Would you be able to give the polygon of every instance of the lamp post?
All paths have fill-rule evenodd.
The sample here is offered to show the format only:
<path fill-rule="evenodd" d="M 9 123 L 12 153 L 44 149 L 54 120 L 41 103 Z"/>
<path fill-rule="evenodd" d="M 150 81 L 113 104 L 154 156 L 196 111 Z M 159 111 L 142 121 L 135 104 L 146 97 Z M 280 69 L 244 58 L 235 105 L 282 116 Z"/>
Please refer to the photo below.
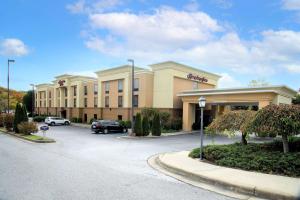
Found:
<path fill-rule="evenodd" d="M 200 141 L 201 139 L 200 146 L 200 160 L 203 160 L 203 111 L 205 107 L 206 101 L 205 97 L 201 96 L 198 100 L 199 102 L 199 106 L 201 110 L 201 121 L 200 128 L 201 126 L 200 131 Z"/>
<path fill-rule="evenodd" d="M 32 113 L 31 111 L 32 117 L 34 117 L 35 109 L 35 90 L 34 89 L 35 85 L 34 84 L 30 84 L 31 87 L 32 85 Z"/>
<path fill-rule="evenodd" d="M 130 62 L 132 67 L 131 73 L 132 71 L 131 79 L 132 77 L 131 84 L 131 134 L 133 134 L 134 130 L 133 126 L 134 128 L 134 60 L 132 59 L 128 59 L 128 62 Z"/>
<path fill-rule="evenodd" d="M 14 60 L 8 59 L 8 69 L 7 84 L 7 92 L 8 90 L 7 94 L 8 92 L 7 97 L 7 113 L 9 113 L 10 107 L 10 96 L 9 81 L 10 81 L 9 76 L 10 63 L 14 63 L 16 61 Z"/>

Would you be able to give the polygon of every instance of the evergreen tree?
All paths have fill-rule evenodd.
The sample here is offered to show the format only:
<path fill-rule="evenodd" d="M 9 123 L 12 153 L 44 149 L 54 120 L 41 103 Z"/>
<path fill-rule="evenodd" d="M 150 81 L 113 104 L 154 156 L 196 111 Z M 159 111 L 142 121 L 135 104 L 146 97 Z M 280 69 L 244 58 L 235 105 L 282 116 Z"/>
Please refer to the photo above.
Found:
<path fill-rule="evenodd" d="M 23 121 L 26 122 L 28 122 L 27 110 L 25 104 L 22 104 L 23 117 Z"/>
<path fill-rule="evenodd" d="M 27 114 L 25 106 L 21 105 L 23 104 L 17 103 L 16 107 L 14 120 L 13 127 L 14 131 L 17 133 L 19 133 L 18 124 L 20 124 L 22 122 L 27 122 L 28 120 Z"/>
<path fill-rule="evenodd" d="M 142 129 L 141 114 L 139 113 L 136 114 L 136 119 L 134 123 L 134 132 L 136 136 L 142 136 Z"/>
<path fill-rule="evenodd" d="M 150 131 L 149 121 L 147 116 L 145 116 L 144 118 L 143 116 L 142 123 L 142 128 L 143 136 L 148 136 Z"/>
<path fill-rule="evenodd" d="M 152 127 L 152 135 L 155 136 L 160 136 L 161 134 L 161 128 L 160 117 L 159 113 L 156 113 L 153 118 Z"/>

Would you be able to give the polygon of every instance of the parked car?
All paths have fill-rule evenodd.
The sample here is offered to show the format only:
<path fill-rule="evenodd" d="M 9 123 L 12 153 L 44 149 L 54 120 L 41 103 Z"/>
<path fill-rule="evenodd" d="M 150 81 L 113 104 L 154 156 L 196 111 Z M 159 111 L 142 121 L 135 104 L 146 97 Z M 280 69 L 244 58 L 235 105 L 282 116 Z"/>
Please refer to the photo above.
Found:
<path fill-rule="evenodd" d="M 96 120 L 98 121 L 94 121 L 91 126 L 91 130 L 96 133 L 103 132 L 101 133 L 107 134 L 109 132 L 123 132 L 123 133 L 128 131 L 127 127 L 122 125 L 117 121 L 111 120 Z"/>
<path fill-rule="evenodd" d="M 45 119 L 45 123 L 52 126 L 59 124 L 62 125 L 70 125 L 70 121 L 67 119 L 62 118 L 58 117 L 46 117 Z"/>

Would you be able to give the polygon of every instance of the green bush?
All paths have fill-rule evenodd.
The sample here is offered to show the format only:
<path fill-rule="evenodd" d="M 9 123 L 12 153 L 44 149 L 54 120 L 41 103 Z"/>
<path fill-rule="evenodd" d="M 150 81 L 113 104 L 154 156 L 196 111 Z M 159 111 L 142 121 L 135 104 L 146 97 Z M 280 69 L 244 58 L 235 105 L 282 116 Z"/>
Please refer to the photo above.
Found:
<path fill-rule="evenodd" d="M 77 118 L 77 123 L 82 123 L 83 122 L 82 118 Z"/>
<path fill-rule="evenodd" d="M 82 120 L 83 119 L 74 117 L 69 120 L 73 123 L 82 123 Z M 93 120 L 95 119 L 90 119 Z"/>
<path fill-rule="evenodd" d="M 91 118 L 89 124 L 91 124 L 98 119 Z"/>
<path fill-rule="evenodd" d="M 143 136 L 148 136 L 150 132 L 149 121 L 147 116 L 145 116 L 144 118 L 143 116 L 142 123 L 142 132 Z"/>
<path fill-rule="evenodd" d="M 13 127 L 14 121 L 14 115 L 12 114 L 5 114 L 4 121 L 4 125 L 7 131 L 11 131 Z"/>
<path fill-rule="evenodd" d="M 15 115 L 14 119 L 13 128 L 16 133 L 19 133 L 18 124 L 20 124 L 22 122 L 27 122 L 28 120 L 27 113 L 25 108 L 26 107 L 19 103 L 17 103 L 15 111 Z"/>
<path fill-rule="evenodd" d="M 171 128 L 170 125 L 170 116 L 171 116 L 169 112 L 161 112 L 159 113 L 160 115 L 160 119 L 162 128 L 166 129 L 170 129 Z"/>
<path fill-rule="evenodd" d="M 280 141 L 276 140 L 272 142 L 259 144 L 250 143 L 246 146 L 238 143 L 226 145 L 210 145 L 206 146 L 203 150 L 205 159 L 218 165 L 223 166 L 251 171 L 256 171 L 265 173 L 283 175 L 295 177 L 300 177 L 300 138 L 294 138 L 290 139 L 291 149 L 295 150 L 295 152 L 284 154 L 282 150 L 282 145 L 280 145 Z M 199 158 L 199 148 L 190 151 L 189 156 L 193 158 Z"/>
<path fill-rule="evenodd" d="M 161 136 L 161 130 L 160 117 L 159 113 L 156 113 L 153 118 L 152 127 L 152 131 L 151 131 L 153 136 Z"/>
<path fill-rule="evenodd" d="M 253 121 L 248 128 L 248 132 L 253 132 L 260 136 L 270 136 L 274 137 L 278 135 L 282 135 L 283 148 L 285 153 L 289 152 L 288 136 L 297 135 L 300 131 L 300 106 L 294 105 L 269 105 L 260 110 L 255 117 Z"/>
<path fill-rule="evenodd" d="M 137 112 L 134 124 L 134 132 L 136 136 L 143 136 L 142 132 L 142 128 L 141 115 L 142 114 L 138 113 Z"/>
<path fill-rule="evenodd" d="M 18 128 L 19 132 L 25 135 L 31 135 L 29 134 L 34 133 L 38 132 L 38 128 L 36 123 L 34 122 L 20 122 L 22 123 L 18 124 Z"/>
<path fill-rule="evenodd" d="M 36 122 L 44 122 L 46 117 L 47 116 L 38 115 L 40 116 L 37 116 L 33 117 L 33 121 Z"/>
<path fill-rule="evenodd" d="M 131 128 L 132 127 L 131 122 L 130 120 L 126 120 L 128 121 L 124 121 L 124 123 L 127 128 Z"/>
<path fill-rule="evenodd" d="M 5 114 L 0 114 L 0 127 L 4 127 L 5 118 Z"/>

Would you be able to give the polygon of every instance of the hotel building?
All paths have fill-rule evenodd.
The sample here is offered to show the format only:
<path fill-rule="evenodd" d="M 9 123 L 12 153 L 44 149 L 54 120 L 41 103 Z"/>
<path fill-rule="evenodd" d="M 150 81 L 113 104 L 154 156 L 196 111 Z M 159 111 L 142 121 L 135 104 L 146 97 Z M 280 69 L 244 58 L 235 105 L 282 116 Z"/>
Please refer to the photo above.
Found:
<path fill-rule="evenodd" d="M 182 118 L 183 122 L 183 130 L 187 131 L 191 130 L 193 123 L 199 121 L 199 114 L 198 99 L 201 95 L 206 97 L 207 102 L 204 114 L 204 119 L 205 123 L 209 123 L 214 117 L 223 113 L 224 111 L 238 108 L 242 106 L 252 106 L 257 108 L 261 108 L 270 104 L 291 104 L 292 99 L 297 92 L 285 86 L 272 86 L 252 88 L 243 88 L 221 89 L 217 88 L 218 81 L 221 77 L 215 74 L 174 62 L 169 61 L 161 63 L 150 65 L 148 69 L 135 67 L 134 92 L 133 102 L 134 110 L 134 114 L 141 111 L 142 108 L 156 108 L 162 111 L 169 112 L 173 118 Z M 50 84 L 40 84 L 36 86 L 35 102 L 36 108 L 36 113 L 42 115 L 53 115 L 71 119 L 72 117 L 79 118 L 88 123 L 90 119 L 105 119 L 126 120 L 130 120 L 131 104 L 132 100 L 131 93 L 132 87 L 131 66 L 125 65 L 123 66 L 102 70 L 96 72 L 97 78 L 82 76 L 77 76 L 64 74 L 56 77 L 54 81 Z"/>

